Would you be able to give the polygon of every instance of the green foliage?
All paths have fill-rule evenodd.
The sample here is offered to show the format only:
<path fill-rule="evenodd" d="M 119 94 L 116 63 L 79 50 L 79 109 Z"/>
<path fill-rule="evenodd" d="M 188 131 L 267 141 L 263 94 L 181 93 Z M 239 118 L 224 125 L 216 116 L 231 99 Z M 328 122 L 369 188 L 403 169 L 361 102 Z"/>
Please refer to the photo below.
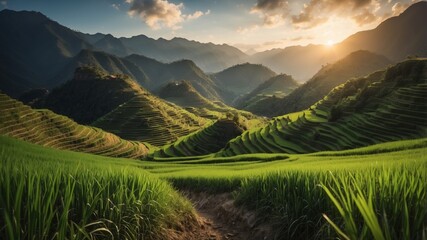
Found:
<path fill-rule="evenodd" d="M 427 136 L 427 81 L 425 69 L 427 64 L 427 60 L 410 60 L 396 65 L 384 71 L 380 71 L 363 78 L 349 80 L 344 84 L 335 88 L 325 97 L 307 110 L 292 114 L 299 117 L 290 120 L 286 115 L 275 118 L 265 126 L 258 129 L 253 129 L 230 141 L 226 148 L 220 152 L 217 156 L 231 156 L 252 153 L 308 153 L 312 152 L 350 149 L 374 144 L 398 140 L 419 138 Z"/>
<path fill-rule="evenodd" d="M 194 159 L 164 159 L 158 162 L 148 162 L 144 163 L 146 169 L 171 181 L 177 188 L 218 193 L 233 191 L 238 203 L 257 212 L 261 218 L 258 220 L 272 223 L 277 239 L 328 239 L 346 236 L 350 239 L 374 239 L 382 234 L 385 239 L 423 239 L 427 225 L 427 162 L 425 157 L 427 153 L 427 139 L 414 140 L 390 142 L 352 150 L 323 152 L 310 154 L 253 154 L 219 158 L 211 155 Z"/>
<path fill-rule="evenodd" d="M 168 236 L 167 229 L 176 227 L 184 220 L 192 217 L 191 205 L 175 192 L 167 183 L 136 167 L 139 162 L 123 159 L 116 159 L 78 153 L 54 150 L 33 145 L 1 136 L 0 141 L 0 239 L 143 239 L 164 238 Z"/>
<path fill-rule="evenodd" d="M 195 115 L 171 103 L 162 100 L 148 93 L 146 94 L 141 94 L 133 98 L 99 119 L 92 124 L 102 129 L 113 133 L 125 139 L 141 141 L 160 147 L 175 141 L 179 138 L 189 134 L 199 129 L 210 121 L 204 118 Z"/>
<path fill-rule="evenodd" d="M 168 145 L 159 150 L 154 152 L 154 157 L 159 158 L 178 157 L 204 155 L 214 153 L 225 147 L 228 141 L 236 137 L 244 131 L 235 121 L 226 119 L 221 119 L 206 127 L 182 138 L 170 145 Z"/>
<path fill-rule="evenodd" d="M 12 99 L 6 95 L 0 93 L 0 134 L 9 136 L 41 145 L 59 149 L 66 149 L 81 152 L 91 153 L 106 156 L 135 158 L 139 158 L 147 155 L 149 150 L 147 146 L 140 142 L 126 141 L 113 134 L 105 132 L 100 129 L 80 125 L 67 117 L 59 115 L 47 110 L 34 110 L 18 101 Z"/>
<path fill-rule="evenodd" d="M 337 219 L 341 220 L 343 228 L 339 228 L 339 224 L 334 223 L 329 216 L 325 215 L 325 218 L 341 236 L 347 239 L 374 239 L 378 240 L 391 239 L 421 239 L 426 235 L 427 213 L 427 205 L 426 163 L 421 165 L 411 166 L 405 166 L 395 169 L 381 169 L 360 173 L 350 173 L 334 176 L 330 182 L 322 185 L 322 187 L 335 206 L 339 213 Z"/>

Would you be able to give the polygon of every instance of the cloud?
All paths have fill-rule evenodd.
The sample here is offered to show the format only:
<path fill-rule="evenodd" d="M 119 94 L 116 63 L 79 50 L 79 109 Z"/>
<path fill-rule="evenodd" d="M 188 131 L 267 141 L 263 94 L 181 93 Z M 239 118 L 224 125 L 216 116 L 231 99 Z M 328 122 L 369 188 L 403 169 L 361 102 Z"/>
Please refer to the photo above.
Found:
<path fill-rule="evenodd" d="M 121 10 L 120 9 L 121 4 L 117 4 L 113 3 L 115 4 L 111 4 L 111 8 L 112 7 L 117 10 Z"/>
<path fill-rule="evenodd" d="M 292 22 L 296 28 L 312 28 L 328 21 L 329 17 L 333 16 L 333 15 L 341 17 L 349 17 L 360 26 L 371 23 L 379 19 L 376 15 L 376 13 L 381 7 L 380 0 L 309 0 L 311 1 L 304 5 L 303 10 L 298 14 L 292 16 Z"/>
<path fill-rule="evenodd" d="M 197 11 L 189 15 L 183 14 L 182 9 L 184 9 L 184 4 L 182 3 L 177 4 L 170 2 L 167 0 L 125 0 L 126 3 L 130 4 L 130 7 L 128 13 L 131 16 L 139 16 L 150 28 L 155 29 L 159 29 L 164 27 L 169 28 L 176 30 L 181 28 L 180 24 L 187 20 L 193 20 L 198 18 L 204 15 L 208 15 L 211 11 L 209 10 L 204 13 L 200 11 Z"/>
<path fill-rule="evenodd" d="M 352 17 L 352 18 L 359 26 L 363 26 L 363 25 L 371 23 L 379 19 L 380 18 L 376 16 L 372 13 L 368 11 L 365 11 L 361 13 Z"/>
<path fill-rule="evenodd" d="M 210 14 L 210 10 L 208 10 L 204 13 L 201 11 L 197 11 L 192 14 L 187 15 L 183 15 L 183 17 L 187 20 L 193 20 L 198 18 L 204 15 L 208 15 Z"/>
<path fill-rule="evenodd" d="M 304 40 L 311 40 L 315 38 L 311 36 L 297 36 L 299 37 L 286 38 L 283 40 L 288 40 L 294 42 Z"/>
<path fill-rule="evenodd" d="M 5 1 L 0 1 L 0 8 L 7 8 L 7 1 L 3 0 Z"/>
<path fill-rule="evenodd" d="M 284 23 L 289 13 L 289 8 L 288 1 L 282 0 L 258 0 L 256 4 L 252 7 L 250 13 L 257 14 L 263 19 L 263 25 L 267 27 L 274 27 L 280 25 Z"/>
<path fill-rule="evenodd" d="M 248 27 L 240 27 L 236 30 L 237 32 L 237 33 L 241 34 L 245 34 L 256 30 L 259 29 L 260 26 L 256 24 L 254 25 L 252 25 Z"/>
<path fill-rule="evenodd" d="M 413 1 L 410 3 L 403 3 L 399 2 L 395 3 L 392 7 L 392 16 L 396 16 L 400 14 L 406 10 L 409 6 L 415 2 L 417 1 Z"/>

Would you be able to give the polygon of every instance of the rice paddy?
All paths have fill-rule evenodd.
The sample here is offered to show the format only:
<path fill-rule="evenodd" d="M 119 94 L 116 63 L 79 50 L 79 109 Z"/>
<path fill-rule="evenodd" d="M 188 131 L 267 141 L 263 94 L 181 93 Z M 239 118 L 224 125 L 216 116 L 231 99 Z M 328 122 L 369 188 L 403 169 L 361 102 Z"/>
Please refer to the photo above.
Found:
<path fill-rule="evenodd" d="M 0 93 L 0 134 L 12 137 L 41 145 L 58 149 L 63 149 L 96 154 L 105 156 L 135 158 L 140 158 L 147 155 L 149 150 L 147 146 L 141 142 L 129 141 L 124 140 L 113 134 L 103 131 L 100 129 L 77 124 L 72 120 L 64 116 L 56 114 L 48 110 L 35 110 L 30 107 L 25 105 L 20 102 Z"/>
<path fill-rule="evenodd" d="M 415 60 L 401 63 L 383 72 L 378 72 L 364 78 L 351 80 L 333 90 L 321 101 L 314 105 L 309 109 L 301 112 L 274 118 L 267 126 L 248 131 L 230 142 L 228 146 L 217 156 L 232 156 L 251 153 L 307 153 L 320 151 L 341 150 L 356 148 L 380 143 L 405 139 L 413 139 L 427 136 L 427 87 L 426 60 Z M 296 114 L 298 119 L 292 119 Z"/>
<path fill-rule="evenodd" d="M 173 236 L 175 229 L 183 229 L 182 223 L 194 221 L 194 214 L 190 204 L 176 192 L 166 182 L 139 168 L 140 163 L 134 160 L 111 158 L 46 148 L 5 137 L 0 135 L 0 193 L 0 239 L 164 239 Z"/>

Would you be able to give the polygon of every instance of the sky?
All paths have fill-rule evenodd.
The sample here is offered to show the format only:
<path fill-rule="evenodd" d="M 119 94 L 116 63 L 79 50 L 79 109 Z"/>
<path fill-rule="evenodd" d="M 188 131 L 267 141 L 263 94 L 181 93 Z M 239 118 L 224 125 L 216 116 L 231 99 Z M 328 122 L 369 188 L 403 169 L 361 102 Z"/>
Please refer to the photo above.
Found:
<path fill-rule="evenodd" d="M 156 39 L 161 37 L 167 39 L 175 37 L 181 37 L 202 42 L 224 43 L 235 46 L 244 51 L 262 51 L 274 48 L 282 48 L 295 45 L 320 44 L 332 45 L 343 40 L 355 32 L 374 28 L 385 19 L 398 15 L 417 0 L 396 1 L 392 0 L 247 0 L 0 0 L 0 9 L 25 10 L 31 10 L 41 12 L 53 20 L 72 29 L 87 33 L 110 33 L 117 37 L 128 37 L 143 34 Z"/>

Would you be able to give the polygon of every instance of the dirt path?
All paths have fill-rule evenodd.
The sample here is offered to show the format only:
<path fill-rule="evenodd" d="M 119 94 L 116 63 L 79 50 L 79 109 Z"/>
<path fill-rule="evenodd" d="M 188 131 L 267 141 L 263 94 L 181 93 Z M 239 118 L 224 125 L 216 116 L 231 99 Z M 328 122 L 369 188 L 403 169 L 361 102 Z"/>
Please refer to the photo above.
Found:
<path fill-rule="evenodd" d="M 233 198 L 230 193 L 213 195 L 202 193 L 194 193 L 186 192 L 182 194 L 187 197 L 193 204 L 198 213 L 201 234 L 197 234 L 199 239 L 220 240 L 246 240 L 251 239 L 260 240 L 269 239 L 269 234 L 271 231 L 267 224 L 258 222 L 254 213 L 235 206 Z"/>

